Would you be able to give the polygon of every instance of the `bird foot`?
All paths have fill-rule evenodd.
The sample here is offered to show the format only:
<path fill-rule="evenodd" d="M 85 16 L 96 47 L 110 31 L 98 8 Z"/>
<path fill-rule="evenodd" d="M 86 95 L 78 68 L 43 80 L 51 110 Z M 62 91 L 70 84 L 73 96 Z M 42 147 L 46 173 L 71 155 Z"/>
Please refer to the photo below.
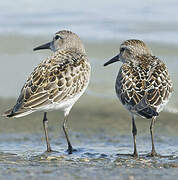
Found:
<path fill-rule="evenodd" d="M 162 155 L 157 154 L 156 151 L 151 151 L 151 153 L 149 153 L 148 152 L 147 157 L 160 157 Z"/>
<path fill-rule="evenodd" d="M 68 154 L 73 154 L 71 153 L 78 151 L 75 149 L 72 148 L 74 147 L 69 147 L 67 150 Z"/>
<path fill-rule="evenodd" d="M 52 152 L 56 153 L 59 152 L 51 149 L 52 148 L 47 148 L 46 152 L 49 153 L 54 153 Z"/>
<path fill-rule="evenodd" d="M 138 154 L 139 153 L 135 152 L 131 155 L 135 158 L 138 158 Z"/>

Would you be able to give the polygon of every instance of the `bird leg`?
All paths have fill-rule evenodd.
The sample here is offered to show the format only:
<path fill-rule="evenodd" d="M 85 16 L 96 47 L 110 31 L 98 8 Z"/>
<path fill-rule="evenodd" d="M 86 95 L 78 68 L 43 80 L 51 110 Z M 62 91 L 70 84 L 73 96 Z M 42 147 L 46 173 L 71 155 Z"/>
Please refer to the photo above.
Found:
<path fill-rule="evenodd" d="M 137 130 L 135 122 L 134 115 L 132 115 L 132 130 L 134 145 L 134 151 L 133 155 L 134 157 L 138 157 L 138 155 L 136 145 L 136 140 Z"/>
<path fill-rule="evenodd" d="M 45 136 L 47 148 L 47 152 L 51 152 L 52 151 L 50 146 L 48 134 L 48 125 L 47 112 L 44 112 L 43 123 L 44 130 L 45 132 Z"/>
<path fill-rule="evenodd" d="M 151 122 L 150 129 L 151 138 L 152 144 L 152 149 L 150 154 L 148 155 L 153 157 L 155 156 L 159 156 L 158 155 L 155 150 L 154 141 L 154 122 L 155 124 L 156 117 L 153 117 Z"/>
<path fill-rule="evenodd" d="M 69 139 L 67 131 L 66 122 L 67 124 L 68 115 L 64 117 L 63 126 L 63 130 L 65 134 L 66 139 L 68 144 L 68 150 L 67 148 L 68 154 L 72 154 L 73 151 L 75 151 L 72 146 Z"/>

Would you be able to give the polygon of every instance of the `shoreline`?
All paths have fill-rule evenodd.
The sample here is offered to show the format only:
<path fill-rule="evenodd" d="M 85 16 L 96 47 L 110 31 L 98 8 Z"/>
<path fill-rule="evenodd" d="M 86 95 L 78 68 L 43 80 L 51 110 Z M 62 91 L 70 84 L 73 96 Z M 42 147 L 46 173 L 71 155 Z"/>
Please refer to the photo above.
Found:
<path fill-rule="evenodd" d="M 117 99 L 113 100 L 93 97 L 89 95 L 85 95 L 76 103 L 71 111 L 69 118 L 69 126 L 75 131 L 83 132 L 83 133 L 91 131 L 91 134 L 95 132 L 99 129 L 103 129 L 107 134 L 116 135 L 119 131 L 119 134 L 125 135 L 131 132 L 131 118 L 129 113 L 124 108 Z M 7 119 L 1 116 L 0 119 L 1 124 L 0 129 L 0 134 L 6 132 L 6 133 L 10 132 L 23 133 L 39 132 L 43 131 L 42 128 L 42 122 L 43 112 L 36 112 L 29 115 L 21 118 L 17 118 Z M 159 137 L 159 135 L 178 136 L 178 131 L 177 114 L 167 112 L 163 112 L 158 116 L 158 120 L 156 122 L 156 133 Z M 49 121 L 50 126 L 56 128 L 61 130 L 63 118 L 63 112 L 59 111 L 52 111 L 48 113 Z M 149 134 L 150 121 L 139 116 L 136 120 L 137 127 L 140 135 L 145 134 L 143 133 Z M 0 115 L 6 110 L 14 105 L 15 101 L 15 98 L 0 98 L 0 104 L 1 106 L 0 111 Z"/>

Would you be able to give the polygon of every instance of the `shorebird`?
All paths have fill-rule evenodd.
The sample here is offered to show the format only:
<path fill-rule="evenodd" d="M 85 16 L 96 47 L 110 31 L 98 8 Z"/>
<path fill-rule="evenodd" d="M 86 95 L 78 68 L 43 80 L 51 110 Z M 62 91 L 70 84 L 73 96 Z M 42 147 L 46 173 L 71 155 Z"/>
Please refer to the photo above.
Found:
<path fill-rule="evenodd" d="M 34 70 L 29 77 L 21 90 L 19 98 L 18 98 L 15 106 L 3 114 L 7 117 L 20 117 L 25 116 L 33 112 L 38 111 L 44 111 L 43 124 L 45 133 L 45 137 L 47 146 L 47 152 L 52 151 L 49 141 L 48 134 L 48 126 L 47 111 L 61 109 L 64 113 L 63 129 L 68 145 L 68 152 L 70 155 L 73 151 L 73 149 L 69 139 L 66 127 L 67 118 L 72 107 L 75 103 L 85 91 L 88 85 L 90 77 L 90 71 L 91 67 L 86 54 L 84 46 L 82 42 L 78 36 L 74 32 L 63 30 L 56 33 L 55 34 L 52 41 L 38 47 L 34 48 L 34 51 L 44 49 L 49 49 L 53 51 L 53 54 L 45 60 L 40 63 Z"/>
<path fill-rule="evenodd" d="M 167 103 L 170 97 L 173 90 L 172 83 L 166 66 L 160 59 L 153 55 L 151 51 L 143 41 L 139 40 L 132 40 L 127 40 L 121 44 L 120 49 L 120 53 L 104 64 L 106 66 L 112 63 L 119 61 L 123 63 L 120 69 L 116 80 L 115 87 L 116 93 L 121 102 L 125 107 L 132 115 L 132 129 L 134 145 L 134 149 L 133 156 L 136 157 L 138 156 L 136 145 L 136 140 L 137 130 L 135 122 L 135 114 L 144 118 L 151 119 L 150 131 L 151 135 L 152 147 L 151 153 L 148 155 L 153 156 L 158 155 L 155 150 L 153 129 L 156 118 L 163 109 L 163 108 Z"/>

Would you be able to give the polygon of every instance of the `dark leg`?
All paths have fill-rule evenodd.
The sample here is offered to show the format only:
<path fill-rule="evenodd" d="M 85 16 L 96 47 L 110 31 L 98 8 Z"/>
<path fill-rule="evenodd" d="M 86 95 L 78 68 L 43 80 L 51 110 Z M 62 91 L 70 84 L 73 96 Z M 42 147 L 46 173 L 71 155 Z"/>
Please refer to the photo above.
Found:
<path fill-rule="evenodd" d="M 48 125 L 47 112 L 44 112 L 43 125 L 45 133 L 46 142 L 47 146 L 47 152 L 51 152 L 52 151 L 50 145 L 48 135 Z"/>
<path fill-rule="evenodd" d="M 66 139 L 68 144 L 68 150 L 67 150 L 69 154 L 72 154 L 73 150 L 72 146 L 70 142 L 66 128 L 67 128 L 66 125 L 67 120 L 68 116 L 68 115 L 64 117 L 63 126 L 63 130 L 65 134 Z"/>
<path fill-rule="evenodd" d="M 157 154 L 155 150 L 154 141 L 154 131 L 153 127 L 154 129 L 154 125 L 156 118 L 157 117 L 153 117 L 151 122 L 150 129 L 151 138 L 152 144 L 152 150 L 150 154 L 150 156 L 156 156 Z"/>
<path fill-rule="evenodd" d="M 132 115 L 132 130 L 134 145 L 134 151 L 133 155 L 134 157 L 138 157 L 138 155 L 136 145 L 136 140 L 137 130 L 135 122 L 134 115 Z"/>

